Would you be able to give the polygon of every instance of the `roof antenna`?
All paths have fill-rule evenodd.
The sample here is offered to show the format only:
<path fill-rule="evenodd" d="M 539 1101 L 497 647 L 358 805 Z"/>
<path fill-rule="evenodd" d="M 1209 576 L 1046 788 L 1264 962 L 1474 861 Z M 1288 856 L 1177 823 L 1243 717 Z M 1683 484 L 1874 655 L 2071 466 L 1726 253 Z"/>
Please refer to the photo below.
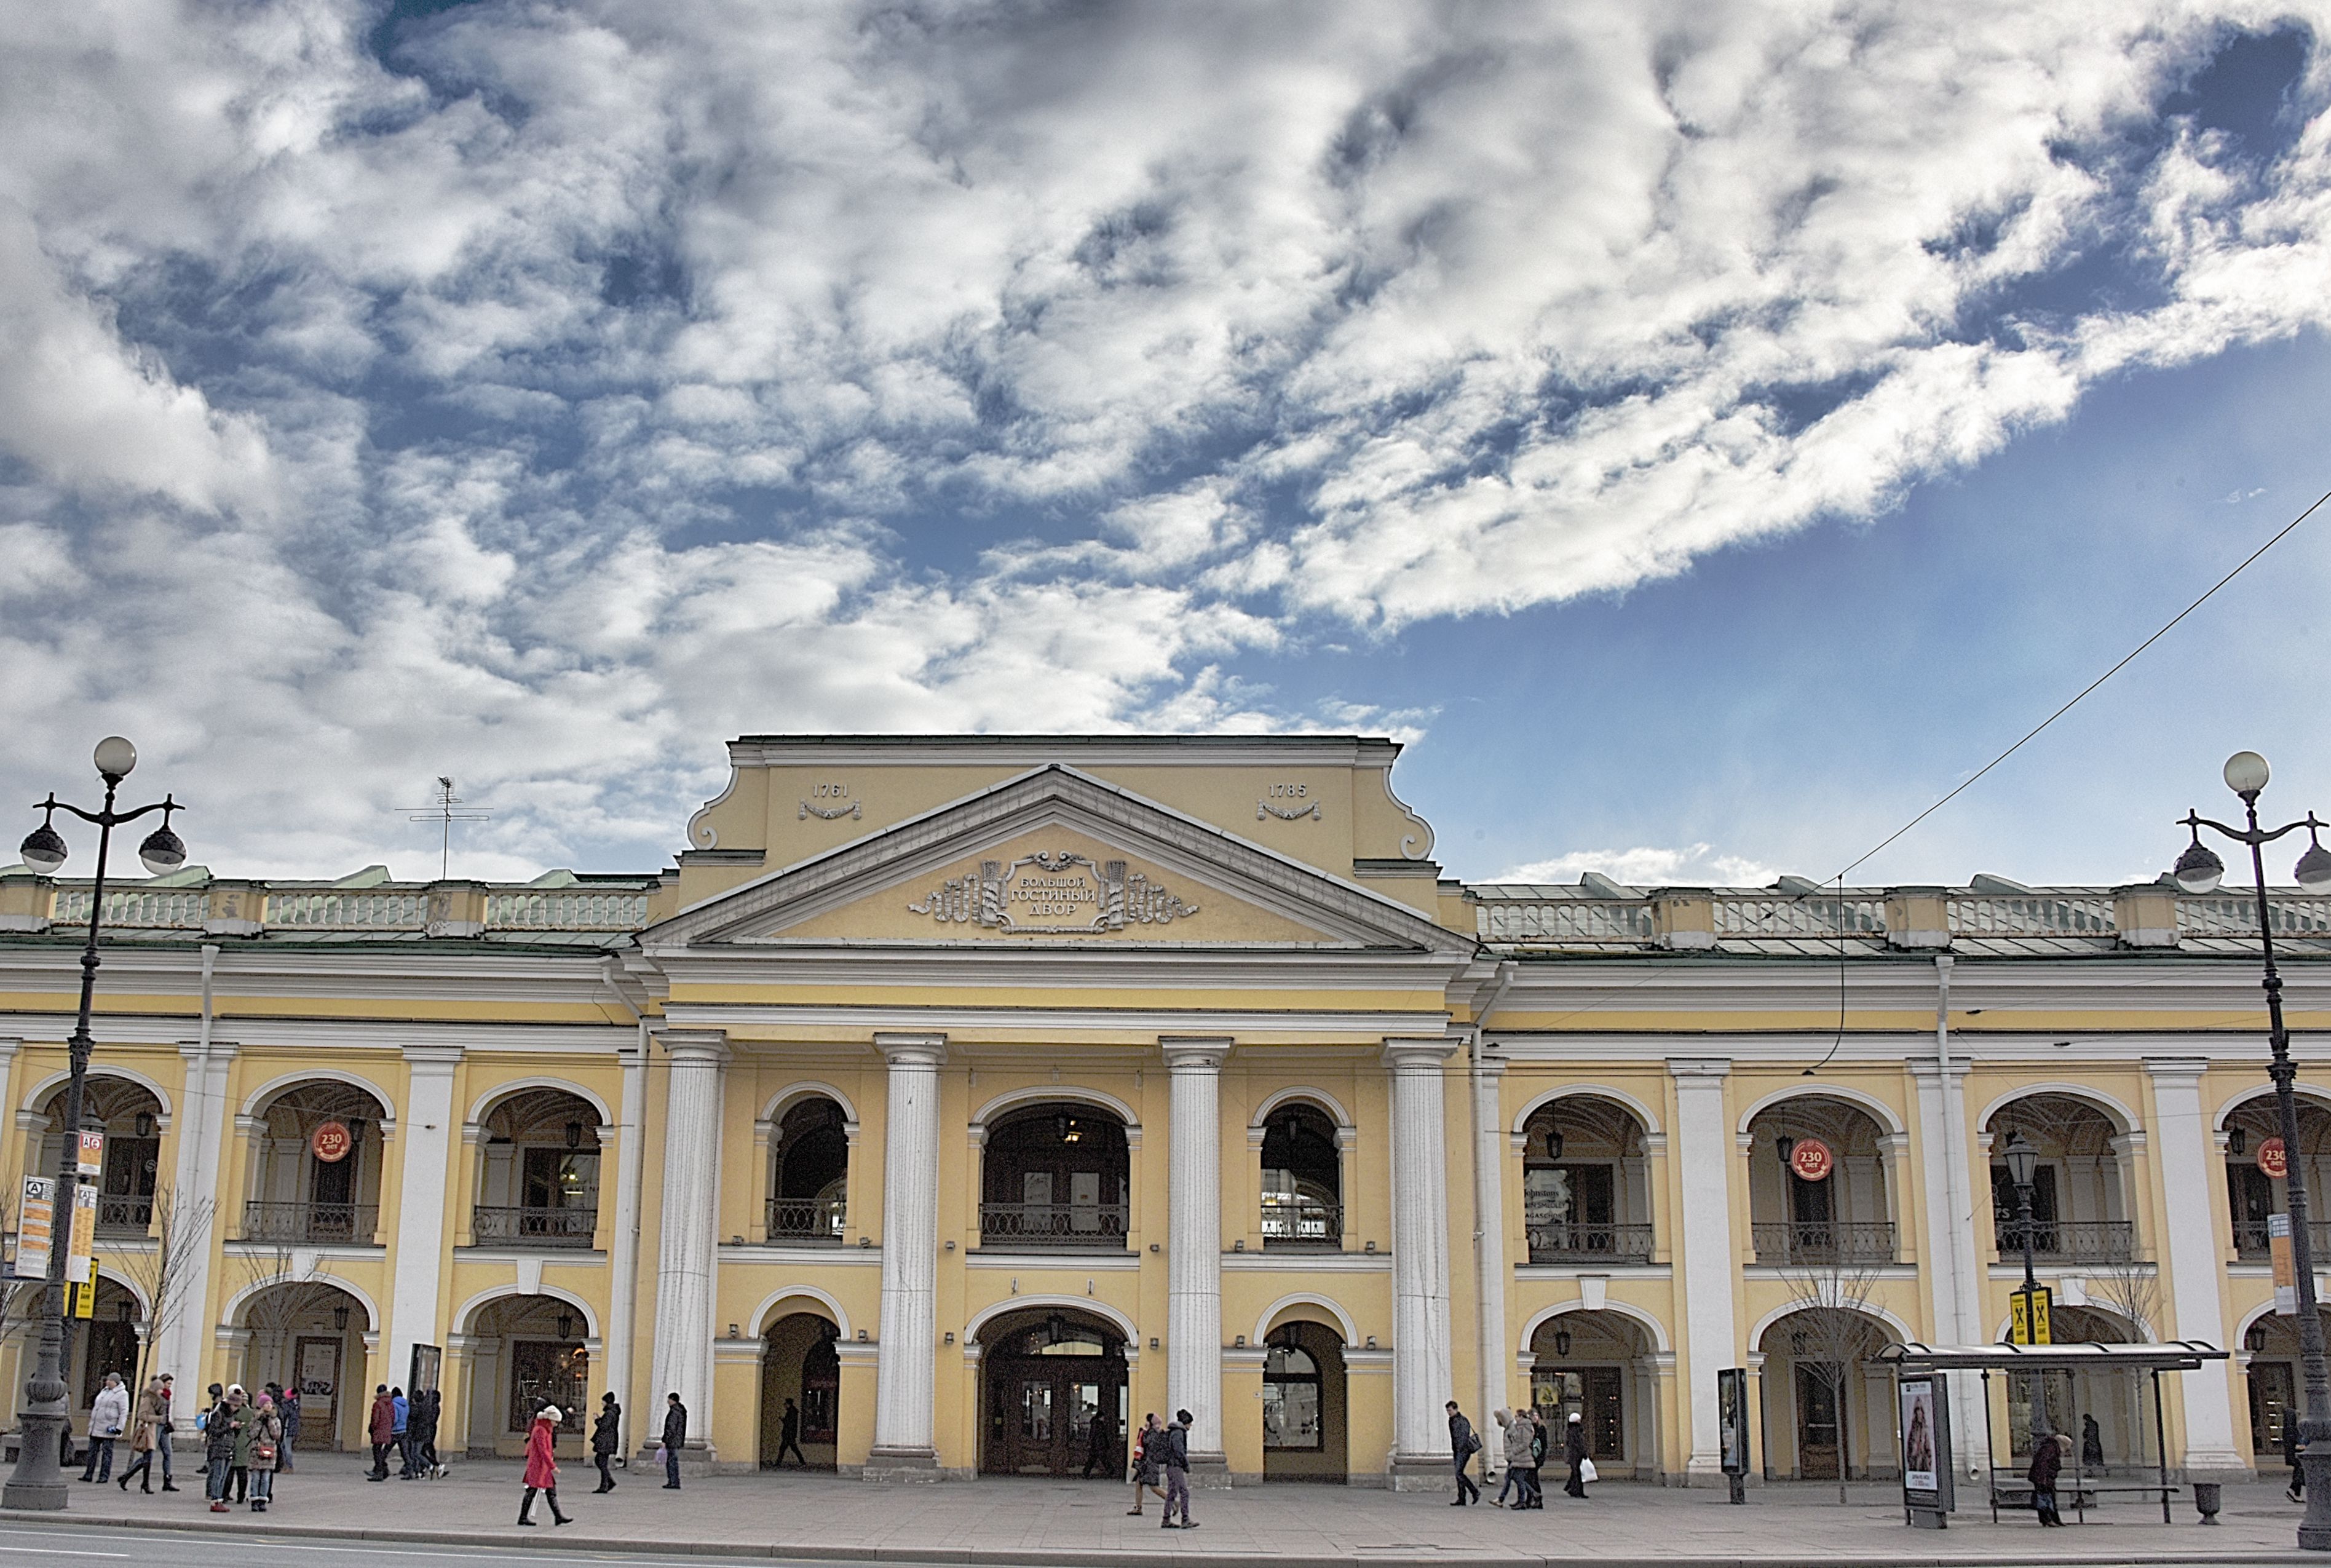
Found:
<path fill-rule="evenodd" d="M 440 774 L 437 779 L 437 798 L 428 806 L 408 809 L 414 813 L 408 819 L 414 822 L 433 822 L 441 824 L 441 880 L 450 879 L 450 844 L 452 826 L 455 822 L 482 822 L 490 819 L 491 812 L 484 810 L 461 811 L 456 809 L 464 803 L 463 798 L 456 795 L 454 779 Z"/>

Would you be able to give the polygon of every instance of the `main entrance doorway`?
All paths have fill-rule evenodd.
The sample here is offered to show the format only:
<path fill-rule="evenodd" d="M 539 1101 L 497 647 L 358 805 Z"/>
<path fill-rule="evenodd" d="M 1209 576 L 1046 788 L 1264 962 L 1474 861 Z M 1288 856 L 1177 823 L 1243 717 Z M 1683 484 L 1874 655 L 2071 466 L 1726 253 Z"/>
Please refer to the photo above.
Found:
<path fill-rule="evenodd" d="M 981 1469 L 989 1474 L 1093 1477 L 1116 1482 L 1125 1476 L 1128 1397 L 1123 1341 L 1107 1322 L 1071 1311 L 1039 1311 L 1010 1316 L 984 1330 L 983 1379 L 986 1429 Z"/>

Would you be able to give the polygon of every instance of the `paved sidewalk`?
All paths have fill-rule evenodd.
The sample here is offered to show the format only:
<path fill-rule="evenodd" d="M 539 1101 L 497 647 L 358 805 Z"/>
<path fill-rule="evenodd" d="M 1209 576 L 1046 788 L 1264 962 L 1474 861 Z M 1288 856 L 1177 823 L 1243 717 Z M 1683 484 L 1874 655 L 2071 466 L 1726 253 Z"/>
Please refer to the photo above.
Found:
<path fill-rule="evenodd" d="M 1826 1568 L 1886 1563 L 2110 1563 L 2299 1561 L 2293 1536 L 2299 1512 L 2272 1483 L 2228 1487 L 2222 1527 L 2201 1527 L 2185 1500 L 2164 1526 L 2156 1505 L 2116 1500 L 2085 1525 L 2043 1535 L 2028 1514 L 1993 1525 L 1984 1511 L 1958 1515 L 1946 1533 L 1906 1528 L 1891 1488 L 1858 1486 L 1845 1506 L 1828 1486 L 1757 1487 L 1746 1506 L 1728 1506 L 1721 1492 L 1602 1484 L 1584 1505 L 1553 1492 L 1543 1513 L 1450 1507 L 1446 1497 L 1296 1485 L 1199 1493 L 1196 1532 L 1161 1532 L 1154 1498 L 1143 1518 L 1127 1517 L 1128 1488 L 1096 1483 L 1004 1479 L 915 1487 L 880 1486 L 797 1472 L 691 1480 L 683 1492 L 660 1490 L 658 1477 L 633 1471 L 610 1497 L 592 1496 L 593 1472 L 569 1464 L 560 1500 L 576 1522 L 556 1529 L 538 1501 L 539 1529 L 518 1529 L 519 1466 L 471 1462 L 441 1481 L 364 1483 L 357 1456 L 318 1456 L 280 1481 L 273 1512 L 210 1515 L 198 1490 L 149 1497 L 75 1483 L 69 1517 L 77 1523 L 417 1542 L 751 1557 L 978 1563 L 1159 1563 L 1219 1557 L 1298 1568 L 1307 1564 L 1460 1563 L 1472 1567 L 1584 1560 L 1660 1564 L 1821 1563 Z M 0 1512 L 0 1521 L 59 1517 Z"/>

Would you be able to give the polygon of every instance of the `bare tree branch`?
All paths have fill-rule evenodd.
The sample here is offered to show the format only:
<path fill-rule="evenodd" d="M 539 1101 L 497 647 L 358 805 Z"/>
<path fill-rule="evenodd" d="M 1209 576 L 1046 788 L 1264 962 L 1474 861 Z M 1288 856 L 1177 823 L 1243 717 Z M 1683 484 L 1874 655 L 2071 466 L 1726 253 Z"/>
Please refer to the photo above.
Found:
<path fill-rule="evenodd" d="M 149 1247 L 100 1238 L 99 1245 L 108 1269 L 136 1285 L 147 1298 L 147 1320 L 137 1378 L 139 1388 L 157 1369 L 151 1364 L 161 1342 L 191 1305 L 186 1299 L 207 1244 L 214 1203 L 207 1197 L 182 1202 L 175 1192 L 164 1191 L 154 1195 Z"/>
<path fill-rule="evenodd" d="M 1838 1482 L 1841 1505 L 1847 1502 L 1848 1467 L 1843 1444 L 1842 1419 L 1848 1409 L 1848 1391 L 1855 1369 L 1873 1356 L 1885 1339 L 1868 1305 L 1879 1277 L 1879 1263 L 1853 1257 L 1842 1248 L 1831 1260 L 1802 1262 L 1786 1269 L 1783 1277 L 1793 1307 L 1781 1321 L 1791 1335 L 1793 1362 L 1809 1369 L 1827 1385 L 1841 1421 Z"/>

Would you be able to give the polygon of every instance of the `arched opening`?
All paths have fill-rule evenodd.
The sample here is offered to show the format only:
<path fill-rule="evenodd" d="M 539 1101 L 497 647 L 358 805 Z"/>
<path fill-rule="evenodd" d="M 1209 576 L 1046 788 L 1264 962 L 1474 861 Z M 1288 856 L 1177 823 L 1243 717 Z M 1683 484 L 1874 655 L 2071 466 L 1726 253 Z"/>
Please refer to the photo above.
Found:
<path fill-rule="evenodd" d="M 1570 1413 L 1580 1414 L 1589 1453 L 1600 1473 L 1614 1477 L 1627 1472 L 1646 1480 L 1658 1475 L 1656 1367 L 1651 1339 L 1641 1325 L 1621 1314 L 1605 1310 L 1563 1313 L 1548 1319 L 1532 1334 L 1531 1402 L 1548 1425 L 1550 1454 L 1560 1454 Z"/>
<path fill-rule="evenodd" d="M 2091 1475 L 2136 1470 L 2154 1464 L 2146 1381 L 2134 1369 L 2078 1368 L 2006 1375 L 2005 1388 L 2011 1454 L 2019 1463 L 2029 1459 L 2037 1430 L 2070 1435 L 2074 1446 L 2066 1468 Z M 2119 1344 L 2136 1340 L 2126 1321 L 2101 1307 L 2055 1305 L 2050 1313 L 2052 1344 Z"/>
<path fill-rule="evenodd" d="M 72 1384 L 71 1410 L 84 1414 L 108 1373 L 118 1373 L 133 1394 L 140 1385 L 142 1316 L 138 1300 L 127 1288 L 100 1270 L 92 1316 L 85 1320 L 69 1320 L 68 1327 L 74 1339 L 67 1347 L 67 1362 Z"/>
<path fill-rule="evenodd" d="M 362 1382 L 366 1364 L 363 1337 L 373 1326 L 366 1308 L 357 1297 L 319 1276 L 300 1276 L 290 1259 L 253 1256 L 243 1259 L 256 1288 L 244 1297 L 233 1316 L 240 1354 L 233 1379 L 253 1392 L 272 1383 L 300 1392 L 300 1420 L 295 1448 L 327 1451 L 365 1447 L 364 1421 L 368 1405 Z M 179 1401 L 198 1400 L 200 1390 L 181 1389 Z"/>
<path fill-rule="evenodd" d="M 1899 1471 L 1891 1378 L 1871 1362 L 1878 1349 L 1896 1338 L 1880 1318 L 1851 1307 L 1807 1305 L 1774 1321 L 1760 1337 L 1757 1347 L 1765 1358 L 1762 1372 L 1763 1449 L 1766 1478 L 1836 1481 L 1891 1477 Z"/>
<path fill-rule="evenodd" d="M 1753 1244 L 1757 1263 L 1776 1266 L 1889 1263 L 1896 1258 L 1896 1232 L 1889 1208 L 1880 1126 L 1865 1109 L 1849 1101 L 1822 1095 L 1786 1099 L 1760 1112 L 1750 1123 L 1749 1170 Z"/>
<path fill-rule="evenodd" d="M 93 1073 L 85 1081 L 81 1119 L 82 1130 L 101 1133 L 105 1139 L 99 1190 L 98 1235 L 120 1238 L 147 1235 L 157 1202 L 161 1106 L 153 1093 L 137 1081 Z M 68 1139 L 62 1114 L 69 1086 L 61 1083 L 42 1098 L 37 1114 L 36 1138 L 28 1153 L 30 1172 L 53 1176 Z"/>
<path fill-rule="evenodd" d="M 1995 1110 L 1984 1129 L 1991 1135 L 1991 1184 L 1998 1261 L 2020 1260 L 2024 1239 L 2018 1220 L 2019 1195 L 2003 1153 L 2012 1136 L 2019 1134 L 2038 1151 L 2031 1186 L 2031 1250 L 2035 1263 L 2126 1265 L 2135 1258 L 2135 1241 L 2117 1145 L 2122 1129 L 2088 1101 L 2060 1094 L 2041 1093 L 2020 1098 Z"/>
<path fill-rule="evenodd" d="M 472 1313 L 461 1344 L 468 1365 L 466 1450 L 471 1458 L 522 1455 L 535 1413 L 546 1404 L 557 1406 L 563 1418 L 557 1430 L 561 1451 L 581 1455 L 590 1411 L 590 1362 L 585 1316 L 569 1301 L 544 1295 L 513 1295 L 486 1302 Z"/>
<path fill-rule="evenodd" d="M 2261 1095 L 2238 1107 L 2225 1117 L 2225 1164 L 2234 1242 L 2241 1260 L 2253 1262 L 2269 1259 L 2269 1218 L 2288 1212 L 2286 1171 L 2290 1163 L 2301 1160 L 2310 1194 L 2331 1191 L 2319 1184 L 2331 1175 L 2331 1110 L 2308 1098 L 2297 1100 L 2300 1148 L 2294 1153 L 2283 1149 L 2279 1114 L 2273 1097 Z M 2317 1218 L 2310 1220 L 2310 1240 L 2317 1259 L 2331 1258 L 2331 1221 Z"/>
<path fill-rule="evenodd" d="M 1341 1154 L 1334 1121 L 1316 1106 L 1294 1101 L 1276 1107 L 1264 1125 L 1261 1158 L 1261 1232 L 1267 1249 L 1340 1249 L 1342 1238 Z"/>
<path fill-rule="evenodd" d="M 2252 1449 L 2262 1464 L 2283 1462 L 2286 1440 L 2304 1413 L 2298 1319 L 2269 1313 L 2255 1321 L 2245 1333 L 2242 1344 L 2249 1355 L 2247 1376 Z M 2331 1311 L 2320 1311 L 2326 1338 L 2331 1338 Z"/>
<path fill-rule="evenodd" d="M 1348 1478 L 1348 1409 L 1342 1337 L 1332 1326 L 1300 1318 L 1277 1326 L 1265 1338 L 1261 1417 L 1264 1479 L 1345 1485 Z"/>
<path fill-rule="evenodd" d="M 362 1088 L 331 1079 L 296 1083 L 277 1094 L 257 1116 L 241 1239 L 259 1242 L 378 1245 L 379 1187 L 384 1165 L 381 1125 L 386 1113 L 380 1101 Z"/>
<path fill-rule="evenodd" d="M 788 1108 L 775 1131 L 772 1151 L 771 1191 L 766 1219 L 767 1240 L 780 1243 L 840 1245 L 846 1221 L 849 1146 L 846 1117 L 841 1107 L 830 1098 L 818 1096 L 800 1100 Z"/>
<path fill-rule="evenodd" d="M 988 1416 L 981 1465 L 986 1474 L 1080 1476 L 1116 1482 L 1125 1475 L 1128 1398 L 1124 1340 L 1108 1320 L 1069 1308 L 1041 1307 L 996 1318 L 981 1327 L 983 1406 Z"/>
<path fill-rule="evenodd" d="M 984 1155 L 984 1198 L 981 1207 L 982 1247 L 1006 1250 L 1122 1250 L 1126 1245 L 1129 1208 L 1129 1152 L 1123 1125 L 1111 1113 L 1084 1102 L 1037 1104 L 1013 1112 L 989 1129 Z"/>
<path fill-rule="evenodd" d="M 472 1239 L 476 1244 L 525 1248 L 589 1249 L 593 1243 L 597 1217 L 600 1164 L 597 1111 L 586 1100 L 568 1091 L 545 1088 L 524 1090 L 496 1102 L 481 1126 L 478 1193 L 472 1211 Z"/>
<path fill-rule="evenodd" d="M 1530 1262 L 1645 1262 L 1651 1257 L 1654 1243 L 1643 1128 L 1631 1109 L 1601 1096 L 1565 1096 L 1537 1109 L 1525 1125 L 1524 1156 L 1525 1215 Z"/>
<path fill-rule="evenodd" d="M 795 1312 L 775 1319 L 766 1332 L 762 1364 L 759 1464 L 763 1469 L 782 1468 L 789 1462 L 805 1468 L 833 1470 L 837 1463 L 840 1375 L 838 1326 L 822 1313 Z"/>

